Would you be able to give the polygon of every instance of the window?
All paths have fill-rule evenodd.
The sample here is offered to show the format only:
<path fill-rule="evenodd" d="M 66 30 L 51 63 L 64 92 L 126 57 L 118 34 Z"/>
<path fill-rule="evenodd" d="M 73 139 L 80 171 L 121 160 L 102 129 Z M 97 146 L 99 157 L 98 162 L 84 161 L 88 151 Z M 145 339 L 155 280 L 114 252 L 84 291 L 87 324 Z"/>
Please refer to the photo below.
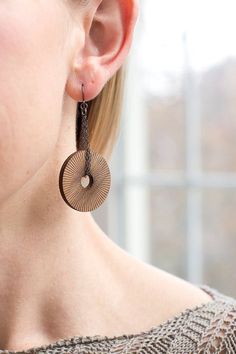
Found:
<path fill-rule="evenodd" d="M 195 283 L 207 283 L 235 296 L 236 292 L 236 191 L 236 42 L 235 1 L 223 0 L 174 1 L 144 0 L 140 2 L 140 14 L 130 55 L 120 137 L 112 159 L 112 188 L 106 206 L 107 233 L 118 243 L 136 256 L 152 264 Z"/>

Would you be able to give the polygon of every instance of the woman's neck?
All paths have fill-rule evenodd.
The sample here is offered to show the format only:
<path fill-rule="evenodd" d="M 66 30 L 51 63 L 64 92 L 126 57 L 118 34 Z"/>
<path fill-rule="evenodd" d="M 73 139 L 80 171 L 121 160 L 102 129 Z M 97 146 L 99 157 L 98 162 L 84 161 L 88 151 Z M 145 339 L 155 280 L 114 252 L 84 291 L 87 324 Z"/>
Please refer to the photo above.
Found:
<path fill-rule="evenodd" d="M 4 204 L 0 211 L 0 259 L 1 263 L 0 272 L 0 331 L 1 335 L 0 348 L 19 349 L 19 340 L 27 345 L 21 335 L 28 333 L 31 339 L 35 338 L 35 345 L 53 341 L 68 336 L 82 334 L 92 334 L 103 327 L 105 333 L 109 333 L 109 324 L 112 320 L 112 314 L 107 311 L 105 323 L 97 323 L 94 319 L 104 318 L 104 312 L 123 298 L 123 290 L 121 285 L 124 280 L 125 265 L 122 260 L 126 258 L 126 253 L 116 245 L 106 236 L 95 222 L 90 213 L 80 213 L 68 207 L 59 194 L 56 175 L 50 178 L 45 165 L 32 181 L 25 185 Z M 104 328 L 106 322 L 108 327 Z"/>

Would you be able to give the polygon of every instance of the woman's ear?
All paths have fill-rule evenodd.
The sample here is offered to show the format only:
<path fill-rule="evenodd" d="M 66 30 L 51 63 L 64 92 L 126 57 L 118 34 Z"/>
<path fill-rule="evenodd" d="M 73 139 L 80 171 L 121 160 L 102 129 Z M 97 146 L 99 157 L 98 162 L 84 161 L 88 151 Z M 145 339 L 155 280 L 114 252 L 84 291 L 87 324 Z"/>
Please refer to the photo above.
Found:
<path fill-rule="evenodd" d="M 129 51 L 132 41 L 133 33 L 138 14 L 138 7 L 137 0 L 89 0 L 93 2 L 89 6 L 89 1 L 81 13 L 80 20 L 80 30 L 76 32 L 78 36 L 74 42 L 73 54 L 73 66 L 69 75 L 66 87 L 67 92 L 71 97 L 77 101 L 82 101 L 81 88 L 81 84 L 84 84 L 85 99 L 88 101 L 96 97 L 100 92 L 106 83 L 122 65 Z M 81 34 L 84 39 L 81 48 Z M 81 9 L 76 10 L 81 12 Z"/>

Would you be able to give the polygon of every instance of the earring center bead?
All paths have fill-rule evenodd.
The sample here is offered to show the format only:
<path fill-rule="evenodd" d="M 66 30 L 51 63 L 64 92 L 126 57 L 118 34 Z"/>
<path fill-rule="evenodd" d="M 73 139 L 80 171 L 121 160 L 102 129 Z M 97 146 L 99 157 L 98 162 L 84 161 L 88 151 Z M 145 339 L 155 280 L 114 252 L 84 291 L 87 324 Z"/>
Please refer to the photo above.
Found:
<path fill-rule="evenodd" d="M 84 188 L 86 188 L 90 185 L 91 181 L 90 176 L 86 175 L 87 176 L 83 176 L 81 179 L 81 186 Z"/>

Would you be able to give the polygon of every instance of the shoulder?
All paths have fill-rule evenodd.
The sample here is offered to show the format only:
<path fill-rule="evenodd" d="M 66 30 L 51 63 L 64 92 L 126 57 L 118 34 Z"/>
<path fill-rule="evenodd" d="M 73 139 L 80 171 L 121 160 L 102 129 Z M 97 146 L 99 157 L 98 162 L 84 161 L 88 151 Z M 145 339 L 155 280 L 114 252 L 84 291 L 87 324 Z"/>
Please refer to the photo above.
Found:
<path fill-rule="evenodd" d="M 236 299 L 222 293 L 217 290 L 206 285 L 202 285 L 205 289 L 213 297 L 213 301 L 204 304 L 196 307 L 187 309 L 178 316 L 173 317 L 170 321 L 168 321 L 161 327 L 153 328 L 153 332 L 151 333 L 150 340 L 153 347 L 157 347 L 165 345 L 165 349 L 171 354 L 181 353 L 208 354 L 236 354 Z"/>
<path fill-rule="evenodd" d="M 136 277 L 132 276 L 132 280 L 129 281 L 129 285 L 132 284 L 131 290 L 133 294 L 132 298 L 137 301 L 137 307 L 140 308 L 140 303 L 145 304 L 145 311 L 140 312 L 139 322 L 146 323 L 146 328 L 163 323 L 170 318 L 179 314 L 189 308 L 192 308 L 212 301 L 212 298 L 210 294 L 203 290 L 198 286 L 156 267 L 146 263 L 136 266 Z M 139 313 L 137 309 L 136 313 Z"/>
<path fill-rule="evenodd" d="M 139 326 L 135 331 L 137 335 L 133 336 L 130 345 L 141 348 L 143 353 L 153 352 L 160 353 L 178 354 L 182 353 L 186 354 L 190 353 L 199 354 L 236 354 L 236 299 L 225 294 L 205 284 L 194 284 L 144 262 L 138 260 L 132 263 L 131 267 L 126 267 L 126 281 L 128 278 L 129 289 L 132 289 L 131 294 L 133 309 L 128 313 L 135 313 L 135 318 Z M 133 319 L 131 319 L 131 326 L 133 326 Z M 142 323 L 142 330 L 140 327 Z"/>
<path fill-rule="evenodd" d="M 137 327 L 131 331 L 131 333 L 145 331 L 152 327 L 162 331 L 166 329 L 166 323 L 172 325 L 176 322 L 176 330 L 180 335 L 179 328 L 185 328 L 185 333 L 188 332 L 188 327 L 190 324 L 190 336 L 197 337 L 195 326 L 208 331 L 208 324 L 212 327 L 213 318 L 223 317 L 225 312 L 234 311 L 236 306 L 236 299 L 231 298 L 206 285 L 194 284 L 149 264 L 139 260 L 135 260 L 130 267 L 126 267 L 126 279 L 128 284 L 129 292 L 127 298 L 132 299 L 129 303 L 131 307 L 129 313 L 135 313 Z M 131 318 L 130 327 L 133 328 L 133 321 Z"/>
<path fill-rule="evenodd" d="M 205 286 L 205 287 L 209 292 L 213 293 L 215 299 L 213 309 L 212 307 L 210 315 L 207 313 L 207 318 L 209 318 L 206 328 L 202 334 L 198 344 L 197 351 L 198 354 L 205 354 L 209 353 L 220 354 L 236 354 L 236 300 L 235 298 L 220 292 L 219 290 Z M 206 310 L 205 313 L 206 316 Z"/>

